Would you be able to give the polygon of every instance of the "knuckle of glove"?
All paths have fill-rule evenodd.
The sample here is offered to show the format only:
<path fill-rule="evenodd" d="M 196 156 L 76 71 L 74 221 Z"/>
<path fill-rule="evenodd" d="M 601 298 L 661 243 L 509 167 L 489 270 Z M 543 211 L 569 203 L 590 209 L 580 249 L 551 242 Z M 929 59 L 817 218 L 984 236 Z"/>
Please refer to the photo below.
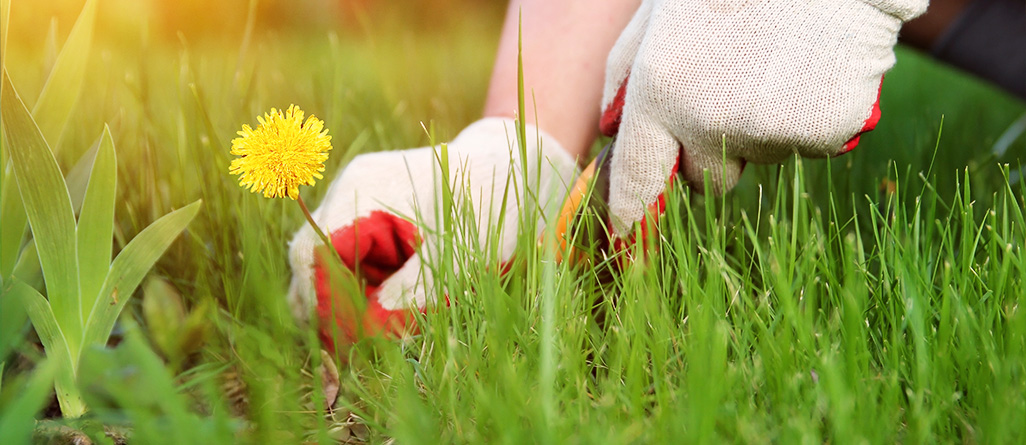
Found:
<path fill-rule="evenodd" d="M 874 7 L 887 14 L 895 17 L 904 23 L 924 14 L 928 6 L 929 0 L 859 0 Z"/>
<path fill-rule="evenodd" d="M 699 157 L 727 157 L 761 163 L 777 163 L 794 154 L 810 157 L 827 157 L 843 152 L 845 143 L 862 129 L 873 112 L 882 76 L 894 63 L 893 47 L 899 22 L 868 6 L 869 2 L 838 3 L 826 0 L 809 2 L 808 7 L 794 13 L 794 6 L 784 2 L 756 2 L 742 13 L 725 13 L 679 4 L 660 16 L 638 57 L 647 63 L 636 64 L 631 76 L 632 87 L 628 98 L 673 131 L 685 150 Z M 913 14 L 918 2 L 876 0 L 880 7 L 900 12 L 903 5 Z M 764 23 L 777 23 L 768 35 Z M 709 20 L 686 20 L 696 14 Z"/>

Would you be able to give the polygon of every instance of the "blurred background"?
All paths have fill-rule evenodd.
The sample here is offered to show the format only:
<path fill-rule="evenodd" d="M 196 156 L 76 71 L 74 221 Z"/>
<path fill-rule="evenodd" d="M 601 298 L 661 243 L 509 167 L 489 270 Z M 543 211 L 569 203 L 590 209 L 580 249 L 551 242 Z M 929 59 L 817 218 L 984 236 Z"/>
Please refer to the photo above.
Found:
<path fill-rule="evenodd" d="M 94 87 L 115 85 L 117 81 L 144 82 L 158 75 L 135 70 L 152 58 L 190 58 L 205 75 L 218 70 L 229 71 L 237 88 L 255 87 L 264 82 L 302 84 L 311 80 L 302 70 L 324 70 L 334 58 L 344 69 L 373 74 L 393 101 L 404 105 L 421 102 L 420 84 L 440 94 L 425 98 L 428 105 L 445 115 L 449 105 L 438 102 L 449 92 L 458 91 L 461 98 L 479 106 L 490 68 L 506 1 L 426 0 L 375 1 L 371 0 L 229 0 L 212 2 L 197 0 L 102 0 L 99 4 L 92 54 L 97 65 L 96 73 L 110 78 L 89 80 Z M 31 107 L 85 0 L 12 1 L 11 9 L 7 66 L 23 98 Z M 338 88 L 366 87 L 364 75 L 332 78 Z M 302 98 L 291 97 L 273 105 L 283 107 Z M 292 89 L 282 85 L 270 89 L 285 93 Z M 323 89 L 310 93 L 324 95 L 329 85 L 320 85 Z M 311 110 L 323 116 L 324 110 Z"/>
<path fill-rule="evenodd" d="M 356 35 L 381 19 L 400 21 L 408 31 L 443 30 L 457 21 L 493 22 L 502 17 L 507 2 L 499 0 L 310 0 L 295 1 L 281 0 L 222 0 L 214 2 L 199 0 L 105 0 L 97 24 L 111 39 L 150 37 L 178 40 L 180 35 L 189 40 L 235 41 L 243 32 L 250 9 L 254 11 L 255 26 L 264 31 L 292 33 L 316 33 L 331 29 L 343 33 Z M 14 0 L 12 8 L 18 11 L 11 19 L 11 34 L 18 37 L 41 39 L 53 21 L 65 27 L 57 34 L 64 37 L 84 4 L 84 0 L 58 0 L 38 1 Z"/>
<path fill-rule="evenodd" d="M 357 153 L 415 147 L 448 139 L 480 115 L 506 5 L 504 1 L 440 0 L 179 0 L 101 0 L 82 93 L 59 142 L 51 141 L 66 175 L 96 141 L 104 124 L 110 125 L 118 150 L 119 185 L 118 240 L 126 240 L 164 213 L 201 197 L 207 204 L 193 230 L 205 237 L 202 244 L 176 244 L 160 265 L 170 277 L 189 277 L 183 285 L 214 297 L 236 314 L 254 306 L 242 305 L 228 278 L 244 261 L 235 257 L 247 235 L 263 242 L 272 285 L 253 288 L 273 300 L 280 298 L 289 275 L 285 258 L 286 242 L 302 221 L 298 214 L 283 210 L 282 203 L 256 199 L 237 187 L 235 178 L 227 174 L 230 142 L 242 124 L 255 124 L 255 115 L 294 104 L 324 120 L 336 147 L 327 163 L 326 182 Z M 876 130 L 864 136 L 856 152 L 832 160 L 836 173 L 828 179 L 827 160 L 809 161 L 815 199 L 825 204 L 828 189 L 836 193 L 842 213 L 856 213 L 851 203 L 888 192 L 893 174 L 933 170 L 938 194 L 948 197 L 955 189 L 954 173 L 963 169 L 992 171 L 999 162 L 1019 166 L 1026 152 L 1026 138 L 1019 138 L 996 154 L 993 147 L 1026 109 L 1022 102 L 986 83 L 939 64 L 919 53 L 899 46 L 897 64 L 884 83 L 881 104 L 883 119 Z M 21 96 L 31 108 L 85 0 L 12 1 L 6 66 Z M 757 208 L 764 197 L 759 186 L 774 187 L 780 166 L 751 166 L 731 196 L 740 208 Z M 982 200 L 1003 184 L 1000 174 L 973 174 L 972 180 Z M 327 187 L 317 186 L 302 191 L 308 202 L 317 203 Z M 218 253 L 211 268 L 193 257 Z M 259 231 L 246 222 L 255 220 L 268 224 Z M 937 143 L 943 117 L 944 135 Z"/>

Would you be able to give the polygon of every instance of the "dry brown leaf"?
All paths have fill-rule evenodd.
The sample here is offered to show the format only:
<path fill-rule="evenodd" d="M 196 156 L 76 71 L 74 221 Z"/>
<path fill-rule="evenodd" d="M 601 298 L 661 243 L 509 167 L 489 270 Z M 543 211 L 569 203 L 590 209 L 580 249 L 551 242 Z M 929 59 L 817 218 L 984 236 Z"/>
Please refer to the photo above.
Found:
<path fill-rule="evenodd" d="M 320 372 L 322 380 L 322 384 L 323 394 L 325 398 L 326 407 L 330 412 L 337 399 L 340 387 L 340 380 L 338 370 L 331 355 L 326 350 L 321 350 L 321 359 Z"/>

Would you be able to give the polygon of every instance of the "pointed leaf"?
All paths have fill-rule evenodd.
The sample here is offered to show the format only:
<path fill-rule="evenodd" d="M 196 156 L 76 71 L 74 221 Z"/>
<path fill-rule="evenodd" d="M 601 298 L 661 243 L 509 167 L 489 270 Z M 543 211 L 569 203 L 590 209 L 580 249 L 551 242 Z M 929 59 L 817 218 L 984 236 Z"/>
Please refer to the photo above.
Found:
<path fill-rule="evenodd" d="M 82 298 L 82 319 L 86 318 L 92 310 L 101 287 L 110 267 L 115 203 L 116 181 L 116 154 L 109 128 L 105 127 L 93 165 L 77 227 L 80 286 L 80 294 Z"/>
<path fill-rule="evenodd" d="M 0 108 L 6 141 L 15 175 L 35 241 L 48 296 L 58 323 L 67 336 L 70 344 L 77 344 L 81 337 L 81 313 L 79 295 L 76 230 L 70 199 L 63 177 L 55 159 L 46 142 L 5 72 L 3 78 L 2 93 L 5 99 Z"/>
<path fill-rule="evenodd" d="M 84 404 L 75 384 L 75 372 L 77 365 L 79 350 L 75 349 L 72 343 L 68 342 L 62 330 L 48 301 L 34 289 L 16 278 L 4 294 L 21 303 L 29 316 L 40 340 L 43 345 L 47 357 L 56 363 L 57 368 L 56 387 L 58 400 L 63 414 L 67 417 L 76 417 L 84 413 Z"/>
<path fill-rule="evenodd" d="M 154 222 L 135 237 L 119 254 L 112 264 L 108 275 L 100 292 L 93 310 L 86 322 L 86 344 L 104 343 L 109 335 L 118 316 L 136 288 L 157 260 L 197 214 L 202 201 L 198 201 L 166 215 Z"/>
<path fill-rule="evenodd" d="M 85 77 L 85 69 L 89 59 L 89 51 L 91 46 L 96 12 L 97 0 L 87 0 L 61 51 L 32 111 L 45 138 L 55 150 L 59 150 L 59 140 L 72 109 L 81 92 Z"/>
<path fill-rule="evenodd" d="M 65 180 L 71 197 L 73 209 L 77 215 L 80 212 L 85 198 L 86 189 L 99 146 L 100 141 L 98 139 L 79 159 L 71 169 L 65 174 Z"/>

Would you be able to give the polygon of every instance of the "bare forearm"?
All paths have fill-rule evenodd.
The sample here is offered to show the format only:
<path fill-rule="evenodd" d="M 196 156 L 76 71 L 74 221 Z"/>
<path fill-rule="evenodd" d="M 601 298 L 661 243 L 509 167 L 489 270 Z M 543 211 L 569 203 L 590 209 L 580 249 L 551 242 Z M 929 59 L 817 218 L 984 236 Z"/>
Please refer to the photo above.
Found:
<path fill-rule="evenodd" d="M 485 116 L 513 117 L 517 108 L 517 57 L 518 29 L 522 27 L 524 70 L 526 122 L 534 123 L 558 140 L 571 155 L 583 158 L 596 138 L 606 58 L 615 41 L 639 5 L 640 0 L 596 1 L 586 0 L 512 0 L 504 24 L 484 111 Z"/>

